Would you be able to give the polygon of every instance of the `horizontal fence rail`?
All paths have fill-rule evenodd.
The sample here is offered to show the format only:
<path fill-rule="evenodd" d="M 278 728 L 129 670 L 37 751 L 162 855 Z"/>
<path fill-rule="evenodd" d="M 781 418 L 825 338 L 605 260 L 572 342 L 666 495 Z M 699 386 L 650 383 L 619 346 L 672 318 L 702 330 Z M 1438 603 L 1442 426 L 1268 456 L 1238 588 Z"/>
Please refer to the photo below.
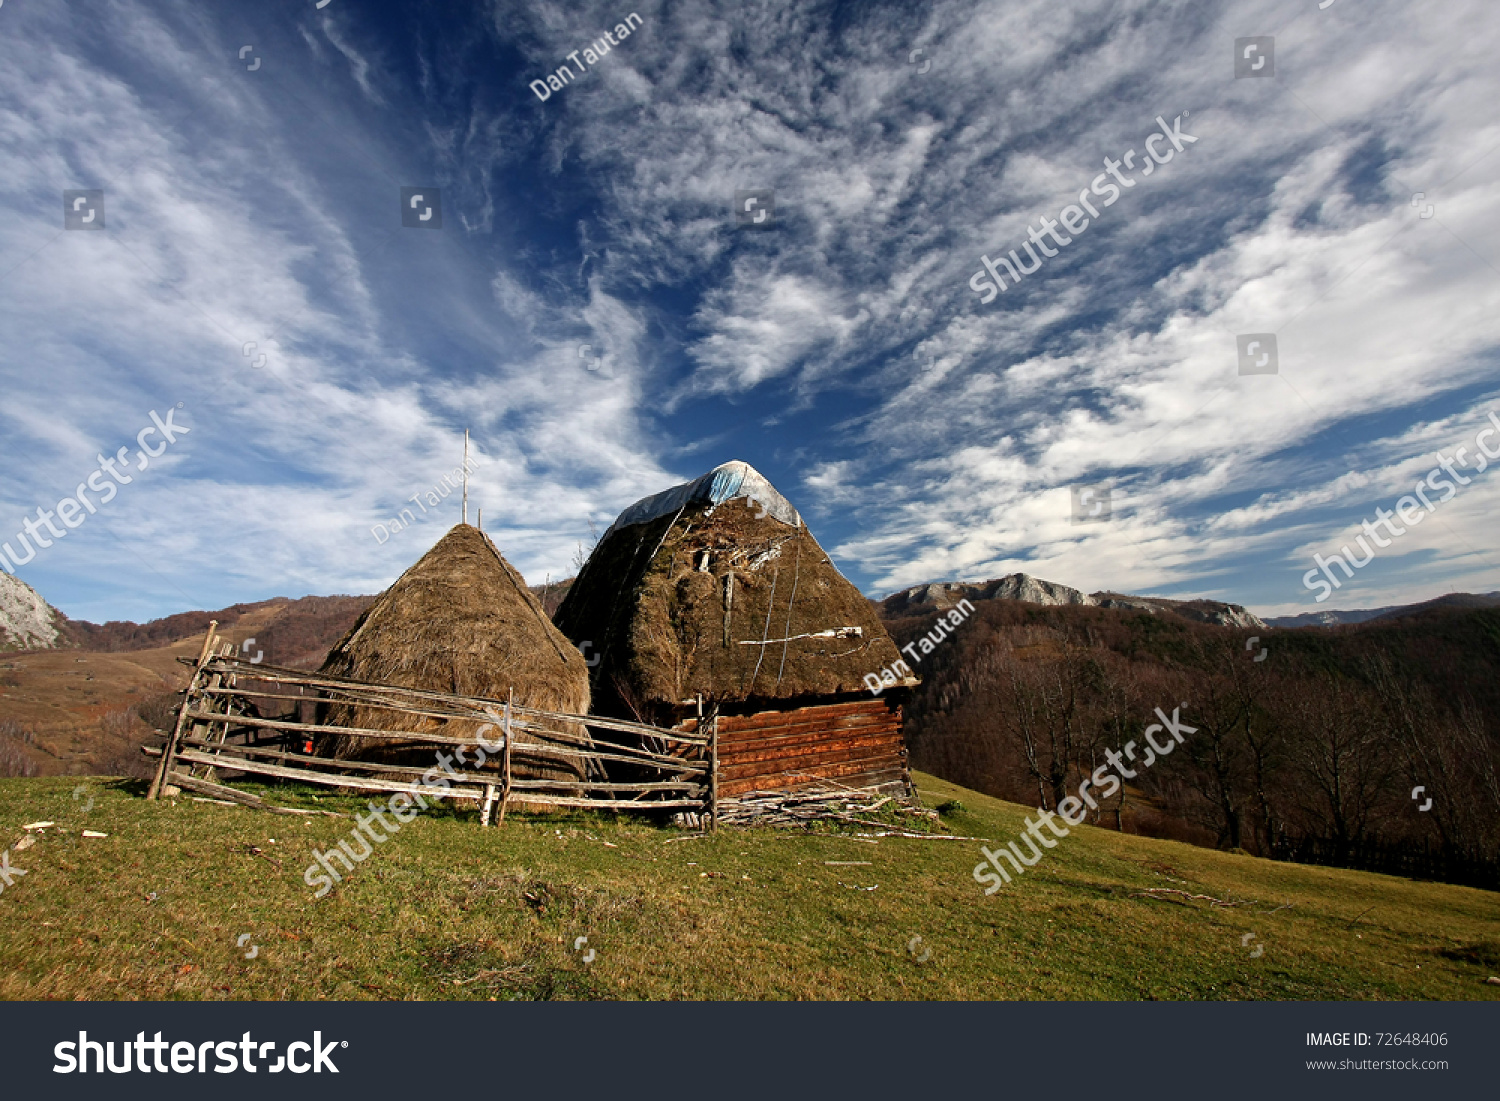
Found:
<path fill-rule="evenodd" d="M 254 663 L 236 656 L 231 643 L 221 643 L 212 623 L 191 677 L 166 746 L 142 750 L 159 761 L 147 798 L 156 800 L 169 784 L 229 801 L 262 807 L 263 799 L 219 783 L 215 769 L 355 791 L 391 792 L 476 803 L 486 827 L 511 804 L 627 810 L 691 811 L 715 821 L 715 717 L 704 732 L 667 729 L 623 720 L 543 710 L 499 700 L 381 684 Z M 417 727 L 437 721 L 449 732 L 303 722 L 301 707 L 308 704 L 401 716 L 399 726 Z M 392 745 L 406 755 L 432 748 L 431 766 L 320 755 L 310 751 L 314 740 L 324 744 Z M 256 701 L 296 705 L 294 716 L 261 717 Z M 563 777 L 530 774 L 546 770 L 574 773 Z M 274 745 L 259 744 L 251 739 L 268 733 Z M 473 731 L 448 729 L 452 723 L 473 724 Z M 302 742 L 304 753 L 287 747 Z M 314 813 L 266 806 L 283 812 Z"/>

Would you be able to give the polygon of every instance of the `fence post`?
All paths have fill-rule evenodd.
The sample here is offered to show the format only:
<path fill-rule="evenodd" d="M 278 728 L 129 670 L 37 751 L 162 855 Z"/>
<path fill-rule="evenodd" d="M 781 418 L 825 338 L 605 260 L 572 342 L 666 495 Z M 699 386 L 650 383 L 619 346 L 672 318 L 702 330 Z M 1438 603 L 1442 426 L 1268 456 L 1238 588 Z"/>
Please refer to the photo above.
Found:
<path fill-rule="evenodd" d="M 167 782 L 185 723 L 186 713 L 192 706 L 203 668 L 211 653 L 218 621 L 211 621 L 206 633 L 203 647 L 183 699 L 174 729 L 163 749 L 161 761 L 147 794 L 147 801 L 156 801 Z"/>
<path fill-rule="evenodd" d="M 504 735 L 504 748 L 502 756 L 502 784 L 499 809 L 499 824 L 503 825 L 512 786 L 511 747 L 513 735 L 511 721 L 512 707 L 514 700 L 514 691 L 513 686 L 510 690 L 503 721 Z"/>
<path fill-rule="evenodd" d="M 710 780 L 709 805 L 710 831 L 716 832 L 718 824 L 718 750 L 719 716 L 717 705 L 714 710 L 710 735 Z"/>

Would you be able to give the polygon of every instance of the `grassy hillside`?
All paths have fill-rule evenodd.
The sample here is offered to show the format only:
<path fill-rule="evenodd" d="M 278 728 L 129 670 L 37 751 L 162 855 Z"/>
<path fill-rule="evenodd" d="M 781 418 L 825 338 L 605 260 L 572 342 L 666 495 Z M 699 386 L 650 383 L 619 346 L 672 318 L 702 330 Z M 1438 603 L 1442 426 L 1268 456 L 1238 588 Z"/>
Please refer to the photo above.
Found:
<path fill-rule="evenodd" d="M 1496 999 L 1500 989 L 1484 980 L 1500 971 L 1500 894 L 1354 872 L 1283 864 L 1082 826 L 1016 882 L 989 898 L 972 878 L 979 842 L 857 838 L 853 834 L 725 831 L 708 839 L 627 819 L 511 816 L 501 829 L 480 830 L 472 813 L 419 817 L 384 844 L 322 900 L 301 881 L 314 849 L 347 837 L 352 821 L 325 817 L 308 820 L 180 799 L 148 805 L 133 781 L 52 777 L 0 781 L 0 844 L 15 846 L 22 824 L 45 818 L 58 824 L 10 861 L 28 873 L 0 896 L 0 997 L 7 999 L 342 999 L 633 998 Z M 1009 839 L 1020 831 L 1026 810 L 923 776 L 918 779 L 927 805 L 960 800 L 942 819 L 956 833 Z M 1170 888 L 1255 904 L 1221 909 L 1138 897 L 1146 888 Z M 278 791 L 283 802 L 351 811 L 354 801 Z M 85 840 L 83 828 L 110 834 Z"/>
<path fill-rule="evenodd" d="M 191 612 L 148 623 L 68 624 L 79 647 L 0 655 L 0 777 L 118 772 L 142 775 L 148 765 L 137 747 L 157 739 L 153 729 L 172 723 L 180 700 L 174 693 L 186 684 L 189 673 L 179 659 L 197 659 L 208 619 L 219 618 L 221 635 L 251 657 L 296 668 L 318 668 L 331 645 L 346 632 L 373 597 L 277 598 L 211 612 Z"/>

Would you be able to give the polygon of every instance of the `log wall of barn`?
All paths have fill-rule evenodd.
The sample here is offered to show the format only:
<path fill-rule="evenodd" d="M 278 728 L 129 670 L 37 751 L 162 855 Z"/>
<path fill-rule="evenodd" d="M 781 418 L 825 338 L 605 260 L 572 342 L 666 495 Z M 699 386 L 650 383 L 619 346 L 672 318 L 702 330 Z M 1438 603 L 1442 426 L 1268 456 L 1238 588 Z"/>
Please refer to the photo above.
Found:
<path fill-rule="evenodd" d="M 729 798 L 754 790 L 772 790 L 795 787 L 826 779 L 858 789 L 888 785 L 905 787 L 909 780 L 907 757 L 901 730 L 901 707 L 893 701 L 874 698 L 791 709 L 721 715 L 719 722 L 719 797 Z"/>

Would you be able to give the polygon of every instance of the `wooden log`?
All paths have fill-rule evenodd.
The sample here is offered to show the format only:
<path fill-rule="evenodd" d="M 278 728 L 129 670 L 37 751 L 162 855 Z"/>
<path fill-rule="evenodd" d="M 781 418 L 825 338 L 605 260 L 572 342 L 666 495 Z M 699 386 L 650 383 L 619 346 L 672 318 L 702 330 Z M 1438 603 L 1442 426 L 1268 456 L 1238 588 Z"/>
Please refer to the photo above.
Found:
<path fill-rule="evenodd" d="M 530 804 L 589 808 L 645 810 L 676 808 L 702 809 L 702 799 L 658 800 L 645 801 L 635 800 L 611 800 L 557 796 L 543 793 L 527 793 L 523 799 L 518 793 L 515 802 Z"/>
<path fill-rule="evenodd" d="M 172 781 L 185 789 L 257 809 L 265 807 L 264 800 L 259 796 L 198 778 L 179 770 L 175 770 L 169 775 Z"/>
<path fill-rule="evenodd" d="M 720 786 L 726 798 L 737 798 L 745 792 L 780 787 L 791 791 L 835 778 L 865 788 L 879 786 L 900 790 L 904 785 L 906 773 L 901 769 L 885 767 L 869 769 L 841 769 L 832 774 L 821 770 L 817 775 L 795 772 L 773 776 L 763 775 L 737 781 L 730 781 Z"/>
<path fill-rule="evenodd" d="M 296 779 L 318 782 L 326 786 L 363 788 L 370 790 L 414 790 L 442 798 L 443 790 L 418 784 L 413 785 L 364 783 L 363 778 L 282 768 L 271 772 L 271 766 L 257 767 L 258 762 L 227 759 L 193 750 L 182 755 L 185 760 L 212 759 L 222 769 L 273 775 L 293 774 Z M 514 791 L 527 797 L 513 800 L 517 802 L 546 802 L 555 797 L 542 788 L 533 789 L 528 785 L 553 785 L 562 789 L 582 792 L 624 790 L 645 794 L 657 791 L 666 793 L 677 792 L 689 798 L 704 791 L 703 785 L 660 783 L 620 783 L 577 781 L 546 781 L 514 780 Z M 268 809 L 257 796 L 189 776 L 193 783 L 191 788 Z M 665 801 L 614 801 L 578 796 L 580 806 L 607 805 L 652 806 L 665 805 Z M 483 800 L 486 794 L 476 789 L 472 795 L 465 789 L 450 788 L 449 791 L 463 791 L 459 798 Z M 143 751 L 154 757 L 162 751 L 154 747 L 143 747 Z M 284 807 L 294 813 L 333 813 L 324 811 L 299 811 Z M 495 785 L 491 782 L 484 787 L 491 790 Z M 174 772 L 173 777 L 184 774 Z M 676 800 L 669 805 L 679 805 Z"/>
<path fill-rule="evenodd" d="M 349 788 L 354 790 L 400 792 L 419 794 L 431 799 L 449 798 L 477 802 L 484 796 L 481 788 L 453 786 L 446 788 L 370 778 L 328 774 L 284 767 L 241 758 L 228 761 L 219 756 L 194 749 L 182 751 L 179 755 L 182 759 L 204 764 L 215 765 L 235 771 L 273 776 L 325 786 Z"/>
<path fill-rule="evenodd" d="M 513 781 L 513 788 L 518 791 L 571 790 L 594 791 L 635 791 L 639 792 L 668 791 L 700 792 L 705 790 L 705 785 L 682 782 L 628 782 L 519 779 Z"/>
<path fill-rule="evenodd" d="M 795 739 L 749 749 L 736 746 L 721 747 L 721 758 L 725 767 L 729 767 L 802 758 L 835 757 L 853 751 L 870 751 L 884 748 L 896 754 L 901 743 L 899 736 L 894 730 L 851 736 L 844 736 L 815 739 Z"/>
<path fill-rule="evenodd" d="M 252 809 L 264 810 L 269 813 L 307 817 L 318 815 L 339 818 L 344 818 L 348 816 L 325 810 L 284 807 L 266 803 L 258 797 L 235 789 L 196 778 L 175 770 L 171 775 L 173 781 L 190 790 L 197 790 L 207 793 L 211 792 L 218 796 L 211 801 L 243 804 Z"/>
<path fill-rule="evenodd" d="M 323 725 L 240 716 L 230 721 L 234 725 L 254 729 L 265 729 L 342 734 L 379 741 L 412 742 L 425 745 L 481 746 L 477 738 L 458 738 L 430 733 Z M 652 764 L 687 771 L 704 771 L 692 762 L 670 756 L 603 743 L 620 752 L 602 753 L 579 749 L 569 749 L 519 742 L 516 746 L 518 751 L 563 758 L 611 760 L 633 764 Z M 217 722 L 225 721 L 223 714 L 193 710 L 190 717 Z"/>
<path fill-rule="evenodd" d="M 482 722 L 495 717 L 486 708 L 503 707 L 504 701 L 481 697 L 468 697 L 400 686 L 377 685 L 327 674 L 309 674 L 304 671 L 251 663 L 239 658 L 217 658 L 210 663 L 213 667 L 261 680 L 338 690 L 354 693 L 373 693 L 383 698 L 377 702 L 376 698 L 326 702 L 346 702 L 362 705 L 383 707 L 402 696 L 421 701 L 445 703 L 452 707 L 463 706 L 470 710 L 446 712 L 432 717 L 472 719 Z M 632 733 L 643 733 L 689 744 L 706 744 L 706 739 L 691 737 L 680 732 L 645 724 L 604 717 L 553 712 L 516 705 L 513 710 L 513 721 L 531 716 Z M 387 709 L 400 711 L 412 709 L 402 704 Z"/>
<path fill-rule="evenodd" d="M 788 771 L 818 772 L 822 769 L 859 762 L 888 763 L 893 767 L 902 767 L 900 756 L 892 746 L 855 746 L 819 753 L 807 753 L 747 761 L 727 760 L 721 765 L 721 777 L 733 780 L 759 774 L 773 774 Z"/>
<path fill-rule="evenodd" d="M 810 713 L 806 711 L 784 713 L 780 715 L 758 715 L 753 723 L 748 721 L 737 722 L 731 726 L 727 724 L 721 733 L 721 739 L 728 744 L 765 737 L 798 736 L 825 731 L 843 731 L 856 732 L 869 729 L 895 728 L 898 724 L 897 718 L 883 707 L 877 711 Z"/>
<path fill-rule="evenodd" d="M 321 815 L 343 819 L 347 816 L 329 810 L 282 807 L 264 803 L 258 796 L 195 777 L 185 772 L 174 770 L 168 777 L 169 782 L 190 790 L 213 794 L 214 798 L 201 800 L 229 805 L 241 805 L 274 813 L 307 816 Z M 161 748 L 141 746 L 142 752 L 151 757 L 160 758 L 164 752 Z"/>
<path fill-rule="evenodd" d="M 512 769 L 512 745 L 514 738 L 512 719 L 512 711 L 514 692 L 512 687 L 502 720 L 504 744 L 502 759 L 502 770 L 503 778 L 500 799 L 499 824 L 503 825 L 505 815 L 512 791 L 513 780 Z"/>
<path fill-rule="evenodd" d="M 601 745 L 617 753 L 638 757 L 644 760 L 669 761 L 678 758 L 603 739 L 573 735 L 533 721 L 512 717 L 512 727 L 538 739 L 555 741 L 589 750 Z M 331 698 L 320 701 L 350 707 L 373 708 L 450 722 L 459 721 L 490 725 L 495 716 L 487 712 L 477 714 L 469 711 L 441 711 L 378 700 L 366 694 L 347 698 Z M 414 739 L 436 744 L 477 745 L 478 737 L 459 738 L 423 732 L 351 727 L 338 727 L 340 731 L 362 737 L 398 740 Z M 614 727 L 621 724 L 608 723 L 585 716 L 573 716 L 562 713 L 534 712 L 540 715 L 552 715 L 558 720 L 588 727 L 603 725 Z M 262 726 L 277 729 L 296 729 L 284 720 L 263 719 L 251 720 L 240 725 Z M 657 728 L 644 727 L 655 737 L 667 733 Z M 239 694 L 237 690 L 216 689 L 214 694 Z M 326 730 L 332 727 L 303 724 L 306 729 Z M 691 745 L 695 743 L 672 736 L 669 740 Z M 216 721 L 220 721 L 218 712 L 211 712 Z M 277 696 L 272 698 L 285 699 L 298 698 Z"/>
<path fill-rule="evenodd" d="M 837 783 L 855 790 L 863 790 L 877 784 L 882 784 L 904 775 L 904 771 L 887 762 L 878 764 L 857 763 L 815 770 L 788 770 L 778 773 L 767 773 L 721 782 L 721 789 L 726 795 L 738 798 L 751 791 L 802 789 Z"/>
<path fill-rule="evenodd" d="M 890 704 L 879 699 L 853 702 L 795 707 L 777 710 L 768 709 L 744 714 L 722 715 L 724 730 L 761 726 L 770 723 L 800 723 L 809 721 L 830 722 L 858 720 L 870 716 L 889 716 L 892 712 Z"/>
<path fill-rule="evenodd" d="M 253 758 L 296 762 L 302 764 L 327 767 L 340 770 L 355 769 L 363 771 L 419 777 L 427 770 L 415 765 L 396 765 L 295 754 L 253 746 L 214 742 L 204 739 L 184 738 L 180 744 L 202 748 L 210 748 L 224 752 L 246 755 Z M 494 774 L 464 770 L 442 771 L 451 780 L 481 784 L 493 782 Z M 233 769 L 233 762 L 226 758 L 219 763 L 221 767 Z"/>
<path fill-rule="evenodd" d="M 726 756 L 720 764 L 721 779 L 739 779 L 759 773 L 775 774 L 787 771 L 816 771 L 823 768 L 863 761 L 888 762 L 895 767 L 904 767 L 904 761 L 893 746 L 885 744 L 830 748 L 820 753 L 802 753 L 750 760 L 735 759 Z"/>
<path fill-rule="evenodd" d="M 321 697 L 306 695 L 290 695 L 250 689 L 241 686 L 232 688 L 223 687 L 211 690 L 205 689 L 205 694 L 226 695 L 243 697 L 247 699 L 264 699 L 298 703 L 321 702 Z"/>
<path fill-rule="evenodd" d="M 720 790 L 733 790 L 737 793 L 760 786 L 768 788 L 783 788 L 789 785 L 785 777 L 800 777 L 804 781 L 818 780 L 848 783 L 852 786 L 866 786 L 852 783 L 849 778 L 869 773 L 885 773 L 900 774 L 905 770 L 900 762 L 887 758 L 863 758 L 836 763 L 821 762 L 807 767 L 769 768 L 738 771 L 721 777 Z"/>
<path fill-rule="evenodd" d="M 890 718 L 856 717 L 861 721 L 852 721 L 847 718 L 830 722 L 814 722 L 780 725 L 766 725 L 753 728 L 743 728 L 721 735 L 721 748 L 751 749 L 759 747 L 774 747 L 776 743 L 791 740 L 809 740 L 865 736 L 876 733 L 899 734 L 900 724 Z"/>
<path fill-rule="evenodd" d="M 887 726 L 865 726 L 848 730 L 814 731 L 787 737 L 760 737 L 743 741 L 721 741 L 720 750 L 726 758 L 732 755 L 747 759 L 832 747 L 841 744 L 856 744 L 884 740 L 899 744 L 902 740 L 900 730 L 893 725 Z"/>
<path fill-rule="evenodd" d="M 298 762 L 310 765 L 318 765 L 341 769 L 353 768 L 365 771 L 406 774 L 420 776 L 424 769 L 417 766 L 405 766 L 322 757 L 278 751 L 255 746 L 213 742 L 206 739 L 183 738 L 181 744 L 202 748 L 213 748 L 229 753 L 235 753 L 263 759 Z M 466 772 L 457 772 L 459 779 L 483 781 L 483 775 Z M 226 760 L 225 767 L 230 767 Z"/>
<path fill-rule="evenodd" d="M 745 724 L 753 725 L 764 717 L 793 716 L 815 713 L 830 715 L 851 714 L 876 708 L 888 709 L 889 705 L 884 699 L 864 698 L 841 702 L 811 705 L 789 709 L 771 708 L 754 712 L 725 714 L 721 716 L 723 731 Z"/>

